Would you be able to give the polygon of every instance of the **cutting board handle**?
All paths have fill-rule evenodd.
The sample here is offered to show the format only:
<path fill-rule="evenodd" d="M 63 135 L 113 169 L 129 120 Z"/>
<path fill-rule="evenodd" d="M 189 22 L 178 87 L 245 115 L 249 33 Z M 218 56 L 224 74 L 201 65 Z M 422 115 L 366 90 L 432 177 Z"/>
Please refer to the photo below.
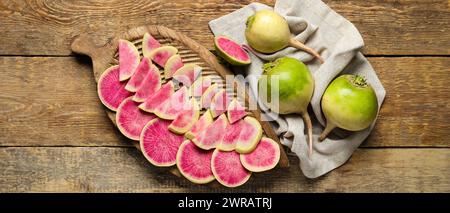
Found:
<path fill-rule="evenodd" d="M 88 34 L 81 34 L 77 36 L 76 36 L 73 41 L 72 40 L 71 47 L 72 51 L 76 53 L 90 56 L 91 58 L 95 57 L 97 47 L 91 38 Z"/>

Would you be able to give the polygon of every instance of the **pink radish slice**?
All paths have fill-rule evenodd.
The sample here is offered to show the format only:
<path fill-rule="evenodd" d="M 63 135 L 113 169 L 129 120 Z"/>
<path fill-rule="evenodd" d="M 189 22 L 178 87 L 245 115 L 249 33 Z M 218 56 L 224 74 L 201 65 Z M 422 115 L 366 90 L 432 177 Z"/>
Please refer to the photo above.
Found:
<path fill-rule="evenodd" d="M 237 141 L 235 150 L 240 153 L 249 153 L 253 151 L 256 147 L 262 136 L 262 128 L 259 122 L 259 121 L 252 117 L 246 116 L 242 121 L 242 129 L 239 136 L 238 143 Z"/>
<path fill-rule="evenodd" d="M 139 103 L 133 102 L 131 96 L 122 102 L 119 107 L 116 114 L 116 121 L 118 128 L 123 135 L 133 140 L 139 140 L 139 137 L 143 128 L 148 122 L 156 117 L 152 114 L 144 112 L 138 108 Z"/>
<path fill-rule="evenodd" d="M 162 46 L 151 51 L 149 55 L 148 56 L 150 59 L 163 68 L 164 68 L 167 61 L 171 56 L 175 55 L 178 51 L 175 47 L 169 46 Z"/>
<path fill-rule="evenodd" d="M 126 81 L 119 81 L 119 66 L 112 66 L 103 72 L 99 79 L 97 86 L 98 95 L 102 103 L 108 108 L 113 111 L 116 111 L 119 106 L 121 102 L 132 95 L 129 91 L 125 90 Z"/>
<path fill-rule="evenodd" d="M 157 49 L 157 48 L 161 47 L 161 44 L 154 38 L 148 33 L 145 33 L 143 39 L 142 48 L 144 57 L 145 56 L 149 56 L 152 50 Z"/>
<path fill-rule="evenodd" d="M 230 123 L 233 123 L 241 119 L 247 115 L 247 112 L 246 112 L 244 107 L 234 98 L 228 107 L 227 113 L 227 117 Z"/>
<path fill-rule="evenodd" d="M 198 120 L 186 134 L 185 133 L 186 138 L 193 139 L 198 133 L 202 131 L 211 124 L 213 123 L 213 119 L 211 115 L 209 110 L 207 110 Z"/>
<path fill-rule="evenodd" d="M 136 92 L 140 86 L 144 81 L 148 74 L 150 70 L 151 62 L 149 59 L 144 57 L 139 64 L 135 72 L 131 77 L 126 86 L 125 89 L 131 92 Z"/>
<path fill-rule="evenodd" d="M 184 85 L 190 87 L 194 82 L 201 74 L 201 70 L 203 69 L 199 66 L 195 64 L 185 64 L 184 66 L 180 68 L 173 74 L 173 78 Z"/>
<path fill-rule="evenodd" d="M 192 182 L 199 184 L 203 184 L 211 182 L 215 179 L 212 173 L 211 168 L 211 160 L 213 151 L 206 151 L 199 148 L 189 140 L 185 140 L 181 145 L 177 153 L 177 166 L 181 174 L 185 177 Z"/>
<path fill-rule="evenodd" d="M 219 144 L 218 143 L 217 149 L 224 151 L 232 151 L 234 150 L 239 139 L 239 137 L 243 127 L 243 120 L 241 120 L 237 122 L 232 124 L 228 124 L 225 130 L 225 133 L 222 139 Z"/>
<path fill-rule="evenodd" d="M 180 55 L 179 54 L 175 54 L 168 59 L 165 65 L 164 74 L 165 78 L 168 79 L 172 78 L 173 74 L 180 68 L 184 66 Z"/>
<path fill-rule="evenodd" d="M 149 162 L 156 166 L 165 167 L 172 166 L 176 164 L 176 157 L 178 150 L 184 139 L 183 135 L 178 135 L 173 133 L 168 130 L 168 128 L 170 121 L 163 120 L 158 118 L 155 118 L 149 122 L 144 127 L 140 136 L 140 147 L 144 155 Z"/>
<path fill-rule="evenodd" d="M 157 107 L 165 101 L 171 97 L 174 92 L 174 86 L 171 80 L 165 84 L 161 86 L 161 88 L 148 98 L 145 101 L 145 102 L 139 105 L 139 108 L 147 112 L 149 112 L 153 113 L 156 107 Z"/>
<path fill-rule="evenodd" d="M 226 112 L 227 109 L 230 102 L 230 98 L 227 93 L 224 89 L 220 89 L 214 96 L 211 103 L 210 108 L 211 106 L 211 113 L 214 118 L 217 117 L 225 112 Z"/>
<path fill-rule="evenodd" d="M 158 68 L 155 65 L 151 64 L 148 72 L 147 75 L 142 83 L 133 97 L 133 100 L 137 102 L 143 102 L 149 97 L 159 90 L 161 86 L 161 79 Z"/>
<path fill-rule="evenodd" d="M 228 152 L 224 152 L 217 149 L 213 152 L 211 163 L 212 172 L 217 181 L 223 185 L 229 187 L 237 187 L 243 184 L 248 181 L 251 175 L 251 172 L 245 169 L 242 165 L 240 161 L 240 155 L 234 151 Z"/>
<path fill-rule="evenodd" d="M 204 77 L 200 76 L 191 86 L 189 89 L 189 95 L 192 97 L 201 97 L 208 87 L 210 87 L 212 83 L 212 79 L 208 76 Z"/>
<path fill-rule="evenodd" d="M 188 100 L 188 93 L 187 88 L 183 86 L 170 97 L 165 101 L 157 107 L 155 108 L 154 112 L 159 118 L 169 120 L 174 120 L 178 114 L 182 111 L 184 106 L 187 104 Z"/>
<path fill-rule="evenodd" d="M 225 133 L 225 129 L 227 124 L 226 116 L 222 115 L 217 119 L 210 125 L 201 132 L 196 135 L 192 140 L 199 148 L 206 150 L 208 150 L 216 148 L 217 144 L 221 141 Z"/>
<path fill-rule="evenodd" d="M 176 116 L 175 120 L 173 120 L 168 129 L 175 133 L 179 134 L 183 134 L 187 132 L 195 123 L 199 118 L 199 113 L 200 115 L 198 103 L 195 99 L 196 98 L 191 98 L 189 102 L 183 110 Z"/>
<path fill-rule="evenodd" d="M 118 48 L 119 58 L 119 62 L 120 72 L 119 77 L 120 81 L 128 80 L 134 73 L 139 64 L 140 60 L 140 55 L 137 49 L 134 44 L 126 40 L 119 40 Z"/>
<path fill-rule="evenodd" d="M 212 100 L 214 96 L 218 91 L 218 84 L 215 83 L 206 89 L 206 90 L 201 97 L 200 103 L 201 101 L 201 107 L 205 109 L 208 109 L 210 107 L 211 103 Z"/>
<path fill-rule="evenodd" d="M 261 172 L 269 170 L 274 168 L 278 164 L 280 157 L 280 148 L 279 144 L 272 140 L 273 139 L 263 137 L 258 144 L 255 150 L 250 153 L 246 154 L 241 154 L 240 157 L 242 165 L 248 170 L 254 172 Z"/>

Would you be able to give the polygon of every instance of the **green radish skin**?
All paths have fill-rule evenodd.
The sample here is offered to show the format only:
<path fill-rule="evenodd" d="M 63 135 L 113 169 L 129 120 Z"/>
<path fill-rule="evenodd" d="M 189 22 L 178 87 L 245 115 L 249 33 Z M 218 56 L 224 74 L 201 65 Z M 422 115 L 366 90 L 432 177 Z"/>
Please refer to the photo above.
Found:
<path fill-rule="evenodd" d="M 312 97 L 314 90 L 314 80 L 309 70 L 305 64 L 296 59 L 288 57 L 282 57 L 270 63 L 266 63 L 263 68 L 267 76 L 267 81 L 259 81 L 259 84 L 264 83 L 267 85 L 259 85 L 259 87 L 264 86 L 268 89 L 267 90 L 266 98 L 261 98 L 262 101 L 275 112 L 281 114 L 290 114 L 294 113 L 299 114 L 302 116 L 307 128 L 308 132 L 309 155 L 311 156 L 312 152 L 312 125 L 310 117 L 307 111 L 307 107 Z M 275 90 L 279 91 L 279 102 L 272 101 L 268 104 L 266 100 L 271 100 L 270 96 L 271 90 Z M 271 80 L 272 76 L 277 77 L 279 81 L 277 85 L 272 85 Z M 278 110 L 275 109 L 278 104 Z"/>
<path fill-rule="evenodd" d="M 343 75 L 332 81 L 332 82 L 325 91 L 321 101 L 322 109 L 327 122 L 325 130 L 322 133 L 319 138 L 320 141 L 324 140 L 333 129 L 337 127 L 351 131 L 359 131 L 368 128 L 376 118 L 378 110 L 378 101 L 374 90 L 366 81 L 363 77 L 356 75 Z"/>
<path fill-rule="evenodd" d="M 248 43 L 252 48 L 260 52 L 265 53 L 272 53 L 282 49 L 288 46 L 291 36 L 289 27 L 287 21 L 283 17 L 276 13 L 272 11 L 268 10 L 260 10 L 253 15 L 248 18 L 246 24 L 245 36 Z"/>

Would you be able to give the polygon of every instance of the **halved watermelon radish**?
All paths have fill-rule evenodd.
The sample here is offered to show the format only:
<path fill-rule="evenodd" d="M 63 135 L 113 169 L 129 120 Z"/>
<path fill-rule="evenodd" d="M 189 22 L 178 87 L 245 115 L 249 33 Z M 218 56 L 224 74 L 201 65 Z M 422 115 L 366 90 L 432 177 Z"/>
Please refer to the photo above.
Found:
<path fill-rule="evenodd" d="M 148 56 L 144 55 L 144 56 L 148 57 L 157 64 L 163 68 L 164 68 L 167 61 L 170 57 L 178 53 L 178 49 L 172 46 L 162 46 L 151 51 L 149 55 Z"/>
<path fill-rule="evenodd" d="M 261 172 L 269 170 L 274 168 L 278 164 L 280 157 L 280 148 L 279 144 L 272 140 L 273 139 L 263 137 L 260 141 L 255 149 L 251 153 L 245 154 L 240 154 L 240 159 L 243 166 L 248 170 L 254 172 Z"/>
<path fill-rule="evenodd" d="M 176 158 L 178 150 L 180 146 L 184 140 L 184 136 L 175 134 L 169 131 L 168 128 L 170 121 L 163 120 L 158 118 L 155 118 L 146 124 L 141 133 L 140 138 L 140 147 L 143 154 L 147 160 L 155 166 L 164 167 L 172 166 L 176 164 Z"/>
<path fill-rule="evenodd" d="M 209 110 L 207 110 L 198 120 L 192 127 L 189 131 L 185 133 L 185 137 L 191 139 L 193 139 L 198 133 L 202 131 L 211 124 L 213 123 L 213 119 Z"/>
<path fill-rule="evenodd" d="M 122 101 L 127 98 L 134 95 L 125 89 L 127 82 L 125 81 L 121 82 L 119 79 L 119 66 L 116 65 L 109 68 L 104 71 L 98 80 L 97 89 L 98 94 L 101 101 L 106 107 L 113 111 L 116 111 Z"/>
<path fill-rule="evenodd" d="M 243 184 L 248 181 L 251 175 L 251 172 L 245 169 L 242 165 L 240 161 L 240 155 L 234 151 L 228 152 L 221 151 L 217 149 L 212 153 L 211 166 L 212 172 L 217 181 L 223 185 L 227 187 L 237 187 Z"/>
<path fill-rule="evenodd" d="M 202 108 L 207 109 L 210 107 L 212 99 L 217 92 L 218 92 L 219 88 L 218 89 L 218 84 L 214 83 L 209 87 L 208 87 L 201 97 L 200 102 Z"/>
<path fill-rule="evenodd" d="M 247 116 L 243 119 L 242 130 L 240 133 L 238 141 L 237 141 L 235 150 L 240 153 L 249 153 L 253 151 L 256 147 L 262 136 L 262 128 L 260 124 L 255 118 Z"/>
<path fill-rule="evenodd" d="M 217 117 L 227 111 L 228 106 L 230 102 L 230 98 L 228 94 L 225 89 L 220 89 L 214 96 L 211 102 L 210 109 L 211 107 L 211 113 L 214 118 Z"/>
<path fill-rule="evenodd" d="M 225 133 L 221 141 L 217 144 L 217 149 L 224 151 L 233 151 L 236 147 L 236 145 L 239 139 L 239 137 L 243 127 L 243 120 L 239 120 L 239 121 L 232 124 L 228 123 L 226 129 L 225 128 Z"/>
<path fill-rule="evenodd" d="M 133 97 L 133 100 L 137 102 L 143 102 L 149 97 L 155 93 L 160 89 L 161 85 L 161 79 L 158 68 L 155 65 L 151 64 L 150 67 L 149 72 L 148 70 L 147 75 Z"/>
<path fill-rule="evenodd" d="M 211 86 L 212 82 L 212 81 L 211 77 L 208 76 L 204 77 L 200 76 L 189 88 L 189 95 L 192 97 L 201 97 L 208 87 Z"/>
<path fill-rule="evenodd" d="M 225 36 L 217 36 L 214 40 L 215 48 L 219 55 L 228 62 L 233 65 L 247 65 L 251 63 L 251 60 L 248 54 L 242 47 L 242 46 L 237 43 L 229 38 Z"/>
<path fill-rule="evenodd" d="M 225 133 L 225 129 L 227 125 L 227 119 L 225 115 L 222 115 L 217 119 L 210 125 L 202 131 L 195 136 L 192 140 L 199 148 L 206 150 L 214 149 L 221 140 L 223 137 Z"/>
<path fill-rule="evenodd" d="M 189 63 L 191 64 L 186 64 L 182 67 L 177 70 L 173 75 L 173 78 L 184 85 L 190 87 L 194 82 L 201 74 L 202 68 L 199 66 L 195 64 Z"/>
<path fill-rule="evenodd" d="M 121 133 L 127 137 L 133 140 L 139 140 L 139 137 L 143 128 L 148 122 L 156 117 L 153 114 L 144 112 L 138 108 L 139 103 L 133 102 L 131 96 L 122 102 L 119 107 L 116 114 L 116 120 L 117 126 Z"/>
<path fill-rule="evenodd" d="M 149 33 L 145 33 L 143 37 L 142 47 L 143 55 L 145 56 L 149 56 L 152 51 L 162 46 L 161 45 L 155 38 L 153 38 Z"/>
<path fill-rule="evenodd" d="M 179 113 L 169 126 L 169 130 L 170 130 L 175 133 L 179 134 L 183 134 L 187 132 L 198 120 L 199 118 L 200 110 L 197 102 L 195 98 L 191 98 L 188 104 L 185 105 L 187 105 L 184 109 L 183 108 L 181 113 Z"/>
<path fill-rule="evenodd" d="M 239 102 L 236 98 L 234 98 L 229 105 L 227 111 L 227 117 L 230 123 L 232 124 L 237 121 L 241 119 L 247 115 L 247 113 L 245 110 L 245 109 Z"/>
<path fill-rule="evenodd" d="M 129 79 L 134 73 L 140 62 L 140 55 L 137 49 L 134 44 L 129 41 L 120 39 L 119 42 L 118 46 L 119 62 L 120 72 L 119 77 L 120 81 L 123 81 Z"/>
<path fill-rule="evenodd" d="M 175 54 L 168 59 L 165 65 L 164 74 L 165 78 L 168 79 L 172 78 L 173 74 L 180 68 L 184 66 L 180 55 L 179 54 Z"/>
<path fill-rule="evenodd" d="M 213 150 L 209 151 L 203 150 L 199 148 L 193 143 L 189 140 L 185 140 L 178 149 L 176 162 L 178 169 L 182 175 L 190 181 L 194 183 L 201 184 L 209 183 L 215 179 L 212 173 L 211 168 L 211 161 Z"/>
<path fill-rule="evenodd" d="M 153 113 L 156 107 L 157 107 L 165 101 L 170 97 L 171 97 L 174 92 L 174 86 L 172 82 L 173 81 L 168 81 L 168 82 L 161 86 L 161 88 L 152 95 L 145 100 L 145 102 L 139 105 L 139 108 L 147 112 L 149 112 Z"/>
<path fill-rule="evenodd" d="M 165 101 L 157 107 L 155 108 L 154 112 L 155 116 L 156 114 L 159 118 L 169 120 L 174 120 L 179 113 L 182 112 L 183 108 L 186 104 L 188 101 L 188 93 L 187 88 L 183 86 L 170 97 Z"/>
<path fill-rule="evenodd" d="M 128 82 L 125 88 L 127 90 L 131 92 L 136 92 L 142 83 L 143 83 L 149 72 L 151 67 L 151 62 L 149 58 L 144 57 L 139 64 L 135 72 L 131 77 Z"/>

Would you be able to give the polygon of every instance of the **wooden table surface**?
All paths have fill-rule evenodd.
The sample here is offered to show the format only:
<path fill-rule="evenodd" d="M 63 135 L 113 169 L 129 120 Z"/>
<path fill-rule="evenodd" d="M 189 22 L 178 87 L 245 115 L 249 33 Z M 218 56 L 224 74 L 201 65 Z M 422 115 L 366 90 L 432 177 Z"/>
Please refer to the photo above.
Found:
<path fill-rule="evenodd" d="M 450 136 L 450 4 L 448 0 L 324 0 L 329 6 L 354 23 L 362 34 L 366 45 L 362 51 L 370 60 L 387 91 L 387 95 L 374 131 L 345 165 L 318 179 L 310 180 L 302 176 L 297 157 L 290 157 L 291 167 L 255 175 L 242 187 L 236 189 L 214 188 L 196 185 L 151 166 L 137 150 L 116 130 L 108 119 L 98 98 L 89 59 L 73 55 L 68 46 L 76 35 L 87 32 L 91 34 L 97 44 L 103 44 L 116 33 L 131 27 L 147 24 L 160 24 L 180 31 L 213 50 L 213 38 L 207 24 L 211 20 L 240 8 L 252 1 L 224 0 L 209 0 L 193 2 L 189 0 L 151 1 L 129 0 L 100 1 L 40 0 L 0 0 L 0 165 L 0 192 L 242 192 L 450 192 L 450 142 L 445 138 Z M 274 1 L 262 1 L 273 6 Z"/>

